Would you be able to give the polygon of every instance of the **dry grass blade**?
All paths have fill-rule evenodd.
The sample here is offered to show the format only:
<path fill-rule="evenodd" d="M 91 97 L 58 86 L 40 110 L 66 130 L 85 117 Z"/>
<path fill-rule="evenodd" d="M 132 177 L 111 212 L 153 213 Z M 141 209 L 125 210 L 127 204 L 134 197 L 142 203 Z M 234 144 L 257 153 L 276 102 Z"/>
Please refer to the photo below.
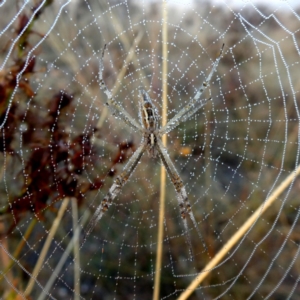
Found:
<path fill-rule="evenodd" d="M 33 219 L 30 223 L 25 233 L 23 238 L 19 243 L 14 252 L 12 256 L 14 259 L 18 259 L 21 252 L 28 239 L 36 225 L 37 221 L 36 219 Z M 3 279 L 3 278 L 7 277 L 6 275 L 12 267 L 16 262 L 15 260 L 10 260 L 9 264 L 6 265 L 4 270 L 1 272 L 0 277 L 0 283 Z M 1 256 L 3 255 L 7 256 L 7 252 L 6 251 L 2 251 L 3 249 L 4 248 L 1 248 L 1 252 L 2 252 Z M 8 249 L 8 245 L 6 245 L 2 243 L 2 244 L 5 248 L 6 249 Z"/>
<path fill-rule="evenodd" d="M 159 223 L 158 226 L 157 251 L 156 258 L 155 275 L 155 279 L 153 299 L 159 299 L 160 289 L 161 267 L 162 263 L 163 247 L 163 232 L 164 226 L 165 204 L 166 171 L 162 163 L 161 168 L 160 191 Z M 162 50 L 163 54 L 162 77 L 162 91 L 163 89 L 162 98 L 162 127 L 167 123 L 167 62 L 168 57 L 167 40 L 168 40 L 167 33 L 167 3 L 165 0 L 163 1 L 162 10 L 163 15 L 162 19 L 165 21 L 162 24 Z M 162 142 L 165 147 L 167 143 L 167 135 L 165 134 L 162 138 Z"/>
<path fill-rule="evenodd" d="M 58 274 L 60 273 L 67 260 L 69 259 L 71 251 L 75 246 L 77 235 L 79 238 L 80 232 L 80 228 L 84 227 L 84 226 L 89 219 L 90 213 L 87 209 L 81 218 L 81 222 L 80 223 L 76 228 L 76 230 L 65 251 L 56 265 L 54 270 L 53 271 L 51 276 L 47 281 L 47 283 L 44 288 L 44 289 L 37 300 L 42 300 L 46 298 L 53 285 L 57 279 Z"/>
<path fill-rule="evenodd" d="M 74 251 L 73 249 L 74 257 L 74 300 L 79 300 L 80 298 L 80 257 L 79 240 L 79 236 L 78 219 L 78 206 L 77 199 L 73 198 L 71 202 L 72 204 L 72 216 L 73 222 L 74 242 Z"/>
<path fill-rule="evenodd" d="M 295 179 L 300 173 L 300 164 L 293 173 L 291 173 L 274 191 L 256 210 L 246 221 L 240 228 L 228 241 L 209 263 L 206 265 L 200 273 L 191 283 L 186 289 L 179 297 L 178 300 L 183 300 L 188 298 L 205 278 L 208 276 L 213 269 L 230 250 L 242 237 L 256 221 L 274 202 L 282 193 Z"/>
<path fill-rule="evenodd" d="M 62 203 L 60 209 L 56 218 L 53 222 L 53 224 L 50 230 L 46 240 L 43 248 L 39 256 L 39 258 L 31 275 L 30 280 L 25 290 L 24 294 L 25 296 L 29 296 L 32 290 L 35 283 L 35 281 L 39 273 L 52 241 L 55 234 L 59 227 L 59 225 L 61 221 L 67 207 L 69 203 L 69 198 L 65 198 Z"/>

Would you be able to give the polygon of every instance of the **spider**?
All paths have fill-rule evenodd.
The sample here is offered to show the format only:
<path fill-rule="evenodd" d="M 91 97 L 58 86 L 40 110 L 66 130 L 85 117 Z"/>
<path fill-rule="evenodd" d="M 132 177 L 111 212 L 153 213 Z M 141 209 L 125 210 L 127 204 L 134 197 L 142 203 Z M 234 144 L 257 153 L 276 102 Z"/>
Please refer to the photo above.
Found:
<path fill-rule="evenodd" d="M 162 127 L 159 126 L 159 117 L 157 109 L 146 91 L 142 89 L 139 90 L 140 97 L 139 104 L 139 123 L 129 115 L 127 111 L 113 98 L 103 79 L 103 59 L 106 45 L 104 45 L 100 61 L 99 72 L 99 79 L 100 87 L 107 96 L 107 100 L 106 104 L 113 115 L 121 120 L 134 130 L 141 133 L 142 139 L 140 144 L 125 166 L 121 174 L 117 176 L 108 192 L 96 210 L 86 229 L 84 240 L 87 238 L 103 215 L 109 208 L 113 200 L 120 192 L 132 174 L 145 151 L 147 151 L 151 158 L 159 157 L 165 168 L 174 186 L 177 197 L 180 213 L 187 235 L 188 244 L 191 252 L 191 243 L 187 221 L 187 215 L 189 216 L 203 243 L 203 241 L 188 199 L 186 190 L 182 181 L 161 140 L 162 135 L 167 134 L 181 123 L 189 119 L 212 98 L 200 100 L 202 94 L 208 86 L 221 58 L 224 46 L 223 43 L 219 55 L 216 59 L 209 74 L 206 79 L 202 84 L 192 100 L 188 103 L 172 118 Z"/>

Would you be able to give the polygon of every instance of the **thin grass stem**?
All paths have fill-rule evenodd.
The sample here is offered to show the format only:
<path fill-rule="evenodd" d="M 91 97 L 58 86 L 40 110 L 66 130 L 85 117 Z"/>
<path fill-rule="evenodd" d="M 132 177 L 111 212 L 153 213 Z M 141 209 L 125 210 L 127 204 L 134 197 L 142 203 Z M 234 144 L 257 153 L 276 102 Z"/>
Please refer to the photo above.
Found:
<path fill-rule="evenodd" d="M 159 299 L 160 291 L 161 271 L 163 251 L 163 241 L 164 219 L 165 213 L 166 175 L 166 171 L 162 163 L 161 167 L 160 188 L 160 194 L 159 217 L 158 231 L 157 246 L 156 263 L 155 270 L 155 279 L 153 299 L 158 300 Z M 167 20 L 168 16 L 167 11 L 167 1 L 163 0 L 162 5 L 162 13 L 163 17 L 162 28 L 162 52 L 163 56 L 162 75 L 162 127 L 167 123 L 167 70 L 168 52 L 167 43 L 168 39 L 167 32 Z M 167 135 L 162 136 L 162 137 L 162 142 L 165 148 L 167 144 Z"/>
<path fill-rule="evenodd" d="M 256 210 L 246 221 L 240 228 L 228 241 L 209 263 L 208 263 L 194 280 L 190 284 L 185 290 L 179 297 L 178 300 L 184 300 L 188 298 L 195 290 L 199 285 L 210 273 L 221 260 L 233 247 L 245 234 L 250 228 L 274 202 L 284 191 L 295 179 L 300 173 L 300 164 L 293 173 L 291 173 L 258 208 Z"/>
<path fill-rule="evenodd" d="M 56 265 L 49 279 L 48 279 L 43 291 L 42 292 L 37 299 L 40 300 L 44 300 L 47 296 L 53 285 L 59 276 L 60 273 L 66 262 L 69 258 L 71 252 L 74 247 L 75 242 L 75 238 L 77 235 L 80 236 L 80 229 L 83 228 L 89 219 L 90 218 L 90 214 L 89 210 L 86 210 L 81 218 L 80 224 L 78 225 L 76 229 L 79 233 L 74 234 L 72 238 L 67 246 L 65 251 L 62 255 L 59 261 Z"/>
<path fill-rule="evenodd" d="M 74 256 L 74 300 L 79 300 L 80 298 L 80 249 L 79 240 L 78 219 L 78 206 L 77 199 L 73 198 L 71 202 L 72 204 L 72 216 L 73 224 L 74 244 L 73 250 Z"/>
<path fill-rule="evenodd" d="M 25 233 L 22 239 L 19 243 L 17 247 L 12 256 L 16 259 L 15 260 L 11 260 L 9 264 L 5 267 L 5 269 L 0 275 L 0 283 L 2 279 L 3 281 L 4 275 L 6 275 L 9 270 L 11 270 L 11 269 L 16 262 L 24 246 L 28 240 L 37 222 L 37 219 L 32 219 L 32 220 L 27 228 Z"/>
<path fill-rule="evenodd" d="M 32 273 L 28 284 L 25 290 L 24 294 L 27 298 L 29 296 L 33 288 L 37 278 L 45 259 L 54 236 L 59 227 L 59 225 L 61 221 L 67 207 L 69 203 L 69 199 L 67 196 L 63 201 L 59 210 L 57 216 L 53 222 L 52 226 L 50 230 L 42 250 L 39 256 L 39 258 Z"/>

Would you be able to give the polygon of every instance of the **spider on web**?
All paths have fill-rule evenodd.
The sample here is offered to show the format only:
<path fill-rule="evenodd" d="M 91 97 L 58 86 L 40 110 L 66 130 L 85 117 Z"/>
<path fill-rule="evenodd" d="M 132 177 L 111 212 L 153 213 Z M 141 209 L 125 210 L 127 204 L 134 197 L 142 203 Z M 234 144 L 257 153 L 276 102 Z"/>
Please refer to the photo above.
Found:
<path fill-rule="evenodd" d="M 125 109 L 118 104 L 107 87 L 103 79 L 103 59 L 106 46 L 104 46 L 100 60 L 99 75 L 100 88 L 104 91 L 108 99 L 106 103 L 113 115 L 121 120 L 134 130 L 140 132 L 143 137 L 139 146 L 133 154 L 125 166 L 121 174 L 117 176 L 108 192 L 96 210 L 86 229 L 84 240 L 86 239 L 112 203 L 113 199 L 118 195 L 133 172 L 145 151 L 153 158 L 158 156 L 161 160 L 174 186 L 176 192 L 180 213 L 187 235 L 187 240 L 190 250 L 190 255 L 192 249 L 188 226 L 186 217 L 189 216 L 201 239 L 204 244 L 188 199 L 185 187 L 181 178 L 169 156 L 167 150 L 164 146 L 161 139 L 163 135 L 171 131 L 181 123 L 189 119 L 212 98 L 200 100 L 200 97 L 210 83 L 212 77 L 216 70 L 222 55 L 224 44 L 223 44 L 219 54 L 215 61 L 209 74 L 197 92 L 193 99 L 182 108 L 174 117 L 169 120 L 165 126 L 159 127 L 159 116 L 156 108 L 148 94 L 145 90 L 140 89 L 139 114 L 139 123 L 129 115 Z"/>

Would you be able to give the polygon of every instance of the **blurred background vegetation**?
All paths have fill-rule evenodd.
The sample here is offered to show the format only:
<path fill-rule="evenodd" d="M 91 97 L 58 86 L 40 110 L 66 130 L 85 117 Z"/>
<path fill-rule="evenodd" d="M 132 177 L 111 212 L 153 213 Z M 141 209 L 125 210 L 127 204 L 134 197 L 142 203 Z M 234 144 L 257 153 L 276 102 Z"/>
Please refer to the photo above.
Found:
<path fill-rule="evenodd" d="M 104 80 L 116 98 L 133 117 L 138 118 L 138 88 L 146 87 L 161 113 L 161 65 L 163 58 L 161 52 L 161 4 L 156 2 L 139 4 L 135 1 L 110 1 L 106 3 L 79 1 L 67 4 L 49 1 L 33 1 L 22 10 L 23 1 L 4 3 L 6 13 L 1 16 L 1 55 L 0 86 L 1 150 L 1 246 L 0 293 L 6 299 L 38 299 L 44 288 L 44 297 L 60 299 L 73 296 L 79 285 L 81 296 L 86 299 L 151 299 L 153 291 L 156 253 L 160 163 L 145 155 L 127 185 L 80 250 L 80 269 L 74 262 L 75 253 L 69 252 L 59 271 L 55 270 L 74 236 L 74 224 L 78 225 L 81 230 L 139 143 L 140 137 L 112 116 L 105 105 L 106 97 L 100 90 L 97 77 L 101 50 L 106 42 Z M 168 119 L 192 98 L 208 73 L 224 42 L 225 48 L 218 70 L 205 97 L 213 99 L 191 119 L 172 131 L 168 137 L 168 150 L 185 184 L 192 207 L 207 247 L 207 252 L 194 228 L 190 230 L 195 258 L 192 262 L 188 260 L 188 252 L 173 185 L 168 181 L 165 223 L 164 252 L 161 287 L 161 298 L 175 299 L 251 214 L 299 163 L 299 62 L 300 10 L 282 9 L 246 4 L 242 7 L 216 6 L 207 1 L 195 1 L 191 6 L 169 6 L 168 33 Z M 290 187 L 255 224 L 239 243 L 209 275 L 190 299 L 211 299 L 219 296 L 223 299 L 245 299 L 254 293 L 252 299 L 264 298 L 274 290 L 273 299 L 297 299 L 300 264 L 297 255 L 299 248 L 299 178 Z M 61 222 L 52 239 L 33 288 L 29 289 L 28 284 L 64 199 L 69 201 Z M 47 284 L 54 273 L 55 280 L 49 288 L 51 297 L 45 293 Z M 73 279 L 76 267 L 80 274 L 80 282 Z M 3 30 L 11 20 L 10 30 Z M 80 217 L 76 218 L 76 206 Z"/>

